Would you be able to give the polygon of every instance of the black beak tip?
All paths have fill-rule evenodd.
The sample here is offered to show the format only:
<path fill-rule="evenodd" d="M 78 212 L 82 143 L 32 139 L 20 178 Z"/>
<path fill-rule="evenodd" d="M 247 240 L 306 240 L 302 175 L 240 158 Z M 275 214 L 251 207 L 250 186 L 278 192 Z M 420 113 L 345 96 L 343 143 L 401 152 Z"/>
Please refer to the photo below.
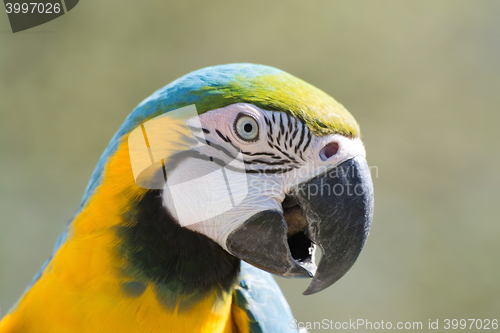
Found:
<path fill-rule="evenodd" d="M 311 283 L 302 295 L 311 295 L 326 289 L 346 274 L 358 257 L 364 245 L 370 228 L 373 212 L 373 187 L 369 170 L 364 157 L 358 156 L 342 163 L 327 174 L 318 176 L 298 186 L 294 197 L 303 211 L 307 222 L 306 230 L 288 237 L 287 233 L 288 229 L 287 222 L 281 212 L 271 210 L 261 211 L 250 218 L 241 226 L 232 232 L 228 237 L 226 244 L 229 252 L 255 266 L 271 273 L 287 277 L 313 277 Z M 316 245 L 322 249 L 323 255 L 317 269 L 314 260 L 314 249 Z M 312 190 L 320 188 L 332 189 L 347 188 L 342 194 L 330 191 L 320 194 Z M 349 188 L 357 192 L 348 192 Z"/>
<path fill-rule="evenodd" d="M 324 288 L 320 287 L 322 286 L 313 285 L 313 283 L 311 283 L 307 289 L 302 293 L 302 295 L 307 296 L 307 295 L 311 295 L 323 290 Z"/>

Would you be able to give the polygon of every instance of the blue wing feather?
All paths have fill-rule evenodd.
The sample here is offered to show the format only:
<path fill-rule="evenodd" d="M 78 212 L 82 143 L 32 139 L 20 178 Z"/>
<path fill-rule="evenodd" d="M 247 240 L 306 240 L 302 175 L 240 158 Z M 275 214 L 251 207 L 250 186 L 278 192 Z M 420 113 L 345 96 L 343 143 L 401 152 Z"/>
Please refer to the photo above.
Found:
<path fill-rule="evenodd" d="M 235 291 L 235 305 L 245 310 L 250 320 L 250 333 L 260 333 L 265 332 L 282 333 L 299 332 L 295 329 L 292 329 L 291 324 L 293 317 L 291 310 L 278 285 L 272 275 L 242 261 L 241 266 L 241 271 L 239 280 L 239 284 Z"/>

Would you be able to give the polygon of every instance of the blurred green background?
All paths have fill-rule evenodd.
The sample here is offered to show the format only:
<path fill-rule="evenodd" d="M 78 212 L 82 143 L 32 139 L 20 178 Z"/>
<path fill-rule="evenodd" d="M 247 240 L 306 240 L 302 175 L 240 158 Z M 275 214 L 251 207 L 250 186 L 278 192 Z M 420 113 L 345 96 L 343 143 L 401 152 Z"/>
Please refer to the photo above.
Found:
<path fill-rule="evenodd" d="M 149 2 L 85 0 L 61 18 L 24 32 L 11 34 L 6 14 L 0 14 L 0 306 L 2 315 L 7 312 L 51 252 L 53 244 L 75 212 L 97 160 L 128 113 L 152 92 L 186 73 L 210 65 L 248 61 L 278 67 L 313 84 L 343 103 L 360 123 L 370 165 L 378 167 L 378 176 L 375 180 L 375 215 L 370 237 L 357 263 L 343 279 L 322 293 L 306 297 L 301 295 L 309 281 L 277 278 L 298 321 L 366 319 L 373 321 L 422 321 L 426 330 L 428 319 L 463 318 L 500 318 L 500 178 L 499 174 L 500 156 L 500 1 L 488 1 L 357 1 L 175 1 Z"/>

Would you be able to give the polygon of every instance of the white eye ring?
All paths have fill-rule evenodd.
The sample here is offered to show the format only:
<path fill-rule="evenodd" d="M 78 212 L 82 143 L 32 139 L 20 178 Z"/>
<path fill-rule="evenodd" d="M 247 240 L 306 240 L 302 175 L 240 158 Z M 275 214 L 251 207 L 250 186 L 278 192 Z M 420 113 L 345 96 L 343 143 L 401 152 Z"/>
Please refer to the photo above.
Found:
<path fill-rule="evenodd" d="M 236 120 L 234 125 L 234 129 L 239 138 L 245 141 L 257 141 L 259 134 L 259 127 L 257 121 L 252 117 L 248 115 L 244 114 L 239 114 Z"/>

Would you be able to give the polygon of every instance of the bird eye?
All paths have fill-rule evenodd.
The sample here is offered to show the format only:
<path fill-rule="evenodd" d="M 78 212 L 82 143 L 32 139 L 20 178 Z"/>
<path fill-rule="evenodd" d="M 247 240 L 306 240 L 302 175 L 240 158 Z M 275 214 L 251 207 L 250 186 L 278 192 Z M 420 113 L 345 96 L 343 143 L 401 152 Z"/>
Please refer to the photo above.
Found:
<path fill-rule="evenodd" d="M 244 114 L 240 114 L 236 120 L 234 127 L 235 127 L 235 131 L 240 138 L 245 141 L 254 141 L 258 140 L 259 130 L 258 124 L 256 120 L 252 117 Z"/>

